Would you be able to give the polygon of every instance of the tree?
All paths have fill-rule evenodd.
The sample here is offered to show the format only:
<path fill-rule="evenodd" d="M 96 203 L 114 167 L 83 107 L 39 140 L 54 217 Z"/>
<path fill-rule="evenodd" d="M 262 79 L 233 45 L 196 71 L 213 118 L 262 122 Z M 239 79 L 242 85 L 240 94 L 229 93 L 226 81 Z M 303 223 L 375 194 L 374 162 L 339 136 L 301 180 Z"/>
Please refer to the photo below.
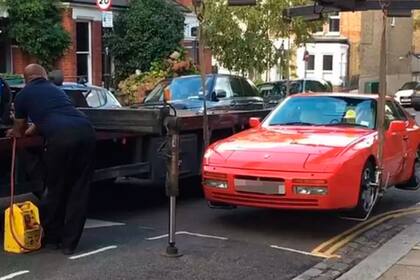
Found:
<path fill-rule="evenodd" d="M 165 58 L 178 48 L 183 38 L 184 22 L 184 17 L 180 10 L 174 4 L 169 1 L 163 0 L 131 0 L 128 9 L 115 18 L 114 32 L 107 36 L 107 43 L 115 60 L 116 74 L 116 80 L 119 81 L 124 79 L 137 70 L 144 72 L 149 70 L 151 63 L 157 60 Z"/>
<path fill-rule="evenodd" d="M 205 36 L 207 45 L 212 49 L 213 54 L 222 65 L 231 70 L 243 73 L 261 73 L 265 70 L 279 63 L 280 57 L 286 54 L 275 47 L 273 39 L 288 37 L 289 23 L 282 18 L 282 12 L 288 5 L 289 0 L 273 0 L 259 1 L 256 7 L 228 7 L 225 0 L 207 0 L 205 5 L 204 28 Z M 293 19 L 290 24 L 291 28 L 291 32 L 294 37 L 295 44 L 300 44 L 308 40 L 311 36 L 311 33 L 322 23 L 306 22 L 300 19 Z M 307 1 L 299 0 L 291 1 L 293 5 L 303 4 Z"/>
<path fill-rule="evenodd" d="M 40 64 L 44 65 L 47 69 L 51 69 L 58 58 L 61 57 L 70 45 L 71 41 L 70 35 L 64 30 L 61 24 L 61 13 L 60 9 L 61 1 L 57 0 L 40 0 L 36 1 L 18 0 L 5 0 L 8 10 L 9 16 L 8 31 L 8 35 L 11 39 L 15 40 L 18 46 L 24 51 L 37 59 Z"/>

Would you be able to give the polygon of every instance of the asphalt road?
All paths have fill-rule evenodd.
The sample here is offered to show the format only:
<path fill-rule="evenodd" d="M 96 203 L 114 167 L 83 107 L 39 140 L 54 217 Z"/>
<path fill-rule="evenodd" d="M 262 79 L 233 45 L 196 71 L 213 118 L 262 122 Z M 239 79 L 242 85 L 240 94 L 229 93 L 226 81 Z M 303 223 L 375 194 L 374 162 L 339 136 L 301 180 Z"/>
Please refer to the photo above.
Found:
<path fill-rule="evenodd" d="M 92 192 L 89 213 L 89 221 L 74 259 L 70 259 L 57 251 L 47 249 L 25 255 L 13 255 L 0 252 L 0 278 L 15 273 L 23 273 L 15 279 L 291 279 L 322 260 L 307 254 L 319 244 L 355 225 L 357 222 L 341 219 L 338 213 L 282 211 L 245 208 L 240 208 L 233 210 L 216 210 L 208 208 L 203 198 L 199 182 L 192 180 L 181 182 L 181 196 L 178 201 L 177 224 L 177 245 L 184 256 L 176 259 L 166 258 L 160 254 L 165 251 L 168 215 L 168 201 L 162 188 L 150 187 L 141 187 L 134 185 L 97 185 Z M 413 206 L 420 201 L 420 191 L 414 192 L 390 190 L 380 202 L 373 214 Z M 272 244 L 283 249 L 271 248 Z M 80 255 L 94 251 L 92 255 Z"/>

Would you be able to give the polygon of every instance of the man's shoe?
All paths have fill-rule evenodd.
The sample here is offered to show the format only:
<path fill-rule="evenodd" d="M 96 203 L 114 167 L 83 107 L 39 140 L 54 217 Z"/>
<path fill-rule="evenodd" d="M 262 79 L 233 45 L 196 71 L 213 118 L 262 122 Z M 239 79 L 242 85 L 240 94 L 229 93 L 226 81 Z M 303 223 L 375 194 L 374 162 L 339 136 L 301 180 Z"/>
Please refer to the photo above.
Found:
<path fill-rule="evenodd" d="M 62 248 L 62 253 L 65 255 L 73 255 L 75 250 L 70 248 Z"/>

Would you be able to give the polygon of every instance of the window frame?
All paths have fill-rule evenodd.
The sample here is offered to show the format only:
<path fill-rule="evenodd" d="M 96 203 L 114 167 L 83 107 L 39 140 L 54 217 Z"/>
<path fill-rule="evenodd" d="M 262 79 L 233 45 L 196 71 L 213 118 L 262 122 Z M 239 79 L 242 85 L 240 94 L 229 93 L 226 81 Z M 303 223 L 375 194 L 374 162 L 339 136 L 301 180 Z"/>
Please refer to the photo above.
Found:
<path fill-rule="evenodd" d="M 78 51 L 77 48 L 77 40 L 76 43 L 76 71 L 77 71 L 79 60 L 79 55 L 87 55 L 87 79 L 88 83 L 92 83 L 93 70 L 92 59 L 92 22 L 88 20 L 76 20 L 76 41 L 77 39 L 77 24 L 80 23 L 87 23 L 88 25 L 88 51 Z M 79 73 L 77 73 L 77 77 L 79 78 Z"/>
<path fill-rule="evenodd" d="M 322 71 L 328 73 L 330 73 L 334 71 L 334 55 L 332 54 L 323 54 L 322 59 L 323 57 L 322 67 Z M 325 57 L 331 57 L 331 69 L 325 69 Z"/>
<path fill-rule="evenodd" d="M 329 16 L 328 21 L 328 34 L 331 35 L 339 35 L 341 30 L 340 31 L 341 18 L 339 12 L 338 14 Z M 331 22 L 333 20 L 339 21 L 338 22 L 338 30 L 332 30 L 331 27 L 332 27 Z"/>
<path fill-rule="evenodd" d="M 306 70 L 309 71 L 310 71 L 314 72 L 315 70 L 315 60 L 316 58 L 314 54 L 309 54 L 308 59 Z M 309 67 L 311 64 L 310 65 L 311 57 L 313 58 L 313 65 L 312 65 L 313 67 L 311 68 Z"/>

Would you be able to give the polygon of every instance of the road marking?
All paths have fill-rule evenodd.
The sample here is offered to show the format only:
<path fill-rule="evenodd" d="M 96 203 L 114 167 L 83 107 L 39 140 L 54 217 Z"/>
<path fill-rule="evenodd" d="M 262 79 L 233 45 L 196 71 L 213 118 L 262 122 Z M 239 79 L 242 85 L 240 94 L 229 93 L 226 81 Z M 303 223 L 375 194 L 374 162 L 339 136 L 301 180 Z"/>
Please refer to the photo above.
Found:
<path fill-rule="evenodd" d="M 339 257 L 333 253 L 344 246 L 363 233 L 376 226 L 389 220 L 411 214 L 420 213 L 420 207 L 414 207 L 412 208 L 407 208 L 390 211 L 379 215 L 375 216 L 368 220 L 359 224 L 321 244 L 314 249 L 310 252 L 314 254 L 319 254 L 332 257 Z"/>
<path fill-rule="evenodd" d="M 78 255 L 69 257 L 70 260 L 73 260 L 81 258 L 95 254 L 103 252 L 108 250 L 115 249 L 118 247 L 114 245 L 106 247 L 93 251 Z"/>
<path fill-rule="evenodd" d="M 291 248 L 283 247 L 275 245 L 270 245 L 271 248 L 287 251 L 301 254 L 311 256 L 323 258 L 329 258 L 328 256 L 321 254 L 316 254 L 309 252 L 293 249 Z"/>
<path fill-rule="evenodd" d="M 0 280 L 4 280 L 11 279 L 18 276 L 29 273 L 31 271 L 27 270 L 22 271 L 16 272 L 15 272 L 5 276 L 1 277 L 0 276 Z"/>
<path fill-rule="evenodd" d="M 100 220 L 92 219 L 88 219 L 86 222 L 84 229 L 91 229 L 105 227 L 119 226 L 123 226 L 126 224 L 124 223 L 113 222 Z"/>
<path fill-rule="evenodd" d="M 174 234 L 179 235 L 186 235 L 198 237 L 214 239 L 223 240 L 228 240 L 228 238 L 224 237 L 217 236 L 204 234 L 187 232 L 188 231 L 179 231 Z M 155 237 L 146 238 L 146 240 L 151 241 L 166 238 L 168 237 L 168 234 L 164 234 L 164 235 L 155 236 Z"/>

